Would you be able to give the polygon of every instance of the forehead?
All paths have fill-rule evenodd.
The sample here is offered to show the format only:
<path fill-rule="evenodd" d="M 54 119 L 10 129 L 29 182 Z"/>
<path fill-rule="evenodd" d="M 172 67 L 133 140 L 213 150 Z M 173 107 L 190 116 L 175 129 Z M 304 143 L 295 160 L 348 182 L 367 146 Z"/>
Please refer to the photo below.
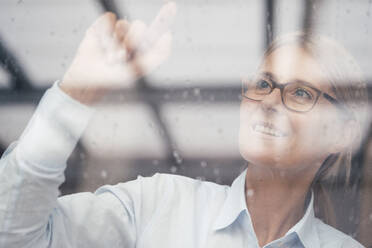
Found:
<path fill-rule="evenodd" d="M 290 82 L 296 80 L 300 80 L 305 81 L 320 89 L 327 92 L 330 88 L 325 75 L 315 58 L 302 48 L 297 45 L 285 45 L 276 49 L 265 58 L 260 68 L 260 71 L 270 72 L 279 83 L 285 83 Z"/>

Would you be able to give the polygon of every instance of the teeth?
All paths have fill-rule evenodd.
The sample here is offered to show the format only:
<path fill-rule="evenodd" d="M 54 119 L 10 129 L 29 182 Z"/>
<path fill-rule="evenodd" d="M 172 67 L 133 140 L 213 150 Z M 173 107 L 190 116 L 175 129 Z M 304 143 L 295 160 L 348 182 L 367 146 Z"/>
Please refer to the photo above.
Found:
<path fill-rule="evenodd" d="M 277 130 L 267 127 L 260 125 L 258 125 L 258 124 L 254 126 L 254 131 L 260 132 L 266 134 L 267 134 L 278 137 L 283 137 L 284 135 L 283 133 L 278 130 Z"/>

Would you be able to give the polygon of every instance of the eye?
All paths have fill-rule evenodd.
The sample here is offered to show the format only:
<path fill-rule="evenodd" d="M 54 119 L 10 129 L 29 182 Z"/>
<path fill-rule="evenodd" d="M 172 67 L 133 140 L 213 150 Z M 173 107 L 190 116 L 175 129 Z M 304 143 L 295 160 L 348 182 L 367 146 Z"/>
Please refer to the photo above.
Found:
<path fill-rule="evenodd" d="M 300 98 L 311 100 L 313 98 L 311 93 L 310 92 L 306 90 L 301 88 L 297 88 L 293 93 L 294 96 Z"/>
<path fill-rule="evenodd" d="M 256 83 L 256 88 L 259 90 L 271 88 L 270 85 L 266 80 L 262 79 L 260 80 Z"/>

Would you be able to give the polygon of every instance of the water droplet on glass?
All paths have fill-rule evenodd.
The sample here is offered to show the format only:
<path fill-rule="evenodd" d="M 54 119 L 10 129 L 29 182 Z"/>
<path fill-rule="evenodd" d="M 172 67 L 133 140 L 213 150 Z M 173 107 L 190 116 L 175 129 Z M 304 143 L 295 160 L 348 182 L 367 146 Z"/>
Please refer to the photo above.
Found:
<path fill-rule="evenodd" d="M 177 171 L 177 167 L 175 166 L 171 166 L 170 169 L 171 173 L 176 173 Z"/>
<path fill-rule="evenodd" d="M 248 197 L 252 197 L 254 193 L 255 192 L 251 189 L 248 189 L 246 194 L 247 194 Z"/>
<path fill-rule="evenodd" d="M 154 165 L 158 165 L 159 163 L 159 161 L 157 160 L 153 160 L 152 163 Z"/>
<path fill-rule="evenodd" d="M 200 181 L 205 181 L 205 177 L 203 176 L 197 176 L 196 179 Z"/>
<path fill-rule="evenodd" d="M 181 164 L 182 163 L 182 159 L 179 153 L 175 150 L 173 151 L 173 155 L 176 160 L 177 164 Z"/>
<path fill-rule="evenodd" d="M 101 177 L 104 179 L 108 178 L 107 177 L 107 171 L 106 170 L 102 170 L 101 173 Z"/>
<path fill-rule="evenodd" d="M 207 166 L 207 162 L 205 161 L 201 161 L 201 163 L 200 163 L 202 168 L 206 168 Z"/>
<path fill-rule="evenodd" d="M 215 175 L 219 175 L 220 171 L 219 168 L 214 168 L 213 171 L 214 176 Z"/>
<path fill-rule="evenodd" d="M 194 88 L 193 92 L 195 96 L 199 96 L 200 94 L 200 88 Z"/>

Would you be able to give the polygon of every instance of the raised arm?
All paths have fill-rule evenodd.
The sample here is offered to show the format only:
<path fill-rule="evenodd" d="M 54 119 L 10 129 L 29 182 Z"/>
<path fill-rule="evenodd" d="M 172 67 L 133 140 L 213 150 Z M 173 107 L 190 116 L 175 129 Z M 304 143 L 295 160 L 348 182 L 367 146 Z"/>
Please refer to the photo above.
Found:
<path fill-rule="evenodd" d="M 138 195 L 136 191 L 139 190 L 138 182 L 129 183 L 120 200 L 112 192 L 103 190 L 98 194 L 84 193 L 58 199 L 58 187 L 64 180 L 64 171 L 67 160 L 95 110 L 88 105 L 94 105 L 106 92 L 119 88 L 132 87 L 137 78 L 146 74 L 164 61 L 169 53 L 171 40 L 168 25 L 175 13 L 175 4 L 169 3 L 162 8 L 152 24 L 148 28 L 142 21 L 136 21 L 131 24 L 123 20 L 118 21 L 112 13 L 108 13 L 99 18 L 88 30 L 70 67 L 61 81 L 48 90 L 41 100 L 37 109 L 18 142 L 13 143 L 3 155 L 0 161 L 0 247 L 93 247 L 94 242 L 99 248 L 103 241 L 109 247 L 133 246 L 135 238 L 135 225 L 133 217 L 134 203 L 130 195 Z M 114 225 L 108 225 L 105 221 L 113 221 Z M 123 227 L 119 222 L 128 225 Z"/>

